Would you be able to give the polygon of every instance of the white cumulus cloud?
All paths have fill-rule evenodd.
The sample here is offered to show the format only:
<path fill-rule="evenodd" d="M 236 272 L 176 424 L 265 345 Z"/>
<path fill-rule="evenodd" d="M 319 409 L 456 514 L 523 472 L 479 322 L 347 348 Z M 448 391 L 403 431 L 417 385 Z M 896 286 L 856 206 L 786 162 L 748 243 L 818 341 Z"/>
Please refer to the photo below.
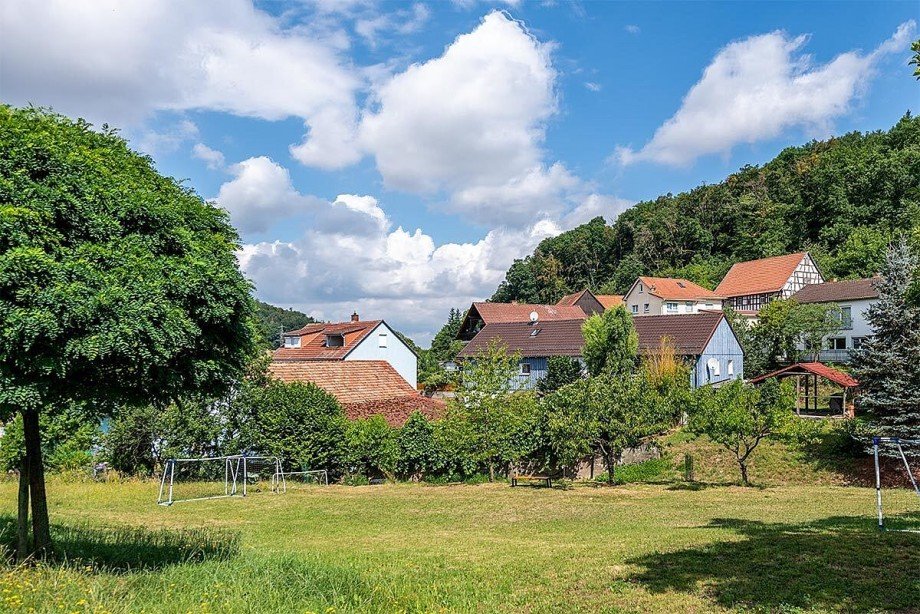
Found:
<path fill-rule="evenodd" d="M 905 49 L 915 32 L 915 23 L 911 21 L 901 25 L 892 37 L 868 54 L 852 51 L 842 53 L 826 64 L 816 64 L 802 51 L 809 37 L 804 36 L 792 37 L 781 31 L 751 37 L 731 43 L 719 51 L 700 79 L 685 96 L 679 110 L 657 130 L 651 140 L 639 150 L 619 147 L 616 156 L 625 164 L 641 161 L 648 161 L 684 167 L 703 155 L 728 152 L 739 143 L 751 143 L 779 136 L 786 129 L 799 127 L 821 136 L 831 131 L 833 120 L 849 112 L 854 101 L 865 89 L 877 63 L 884 55 Z"/>

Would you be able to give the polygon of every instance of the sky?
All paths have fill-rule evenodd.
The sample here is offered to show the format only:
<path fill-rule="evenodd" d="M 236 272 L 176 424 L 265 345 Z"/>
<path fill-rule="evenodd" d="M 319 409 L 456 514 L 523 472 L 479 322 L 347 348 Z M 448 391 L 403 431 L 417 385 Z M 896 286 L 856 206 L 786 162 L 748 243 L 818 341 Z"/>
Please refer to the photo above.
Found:
<path fill-rule="evenodd" d="M 240 234 L 239 262 L 261 300 L 337 322 L 357 311 L 363 319 L 383 319 L 425 347 L 451 310 L 491 296 L 513 259 L 527 256 L 541 240 L 600 215 L 611 221 L 636 202 L 718 181 L 744 165 L 765 163 L 785 147 L 844 132 L 888 129 L 906 112 L 920 108 L 920 88 L 908 65 L 910 41 L 918 39 L 918 2 L 649 2 L 304 0 L 288 2 L 145 0 L 7 0 L 0 5 L 0 100 L 11 105 L 43 105 L 69 116 L 117 127 L 133 148 L 151 156 L 160 172 L 174 177 L 226 211 Z"/>

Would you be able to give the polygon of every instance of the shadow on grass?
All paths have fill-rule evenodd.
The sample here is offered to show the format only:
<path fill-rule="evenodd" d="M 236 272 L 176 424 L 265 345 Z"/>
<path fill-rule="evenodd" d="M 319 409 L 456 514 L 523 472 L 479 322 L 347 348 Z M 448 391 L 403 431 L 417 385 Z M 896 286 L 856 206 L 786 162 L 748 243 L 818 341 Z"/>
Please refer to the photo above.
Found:
<path fill-rule="evenodd" d="M 150 529 L 143 527 L 119 526 L 98 526 L 83 524 L 52 524 L 51 530 L 54 547 L 54 560 L 63 564 L 78 563 L 111 572 L 125 572 L 155 569 L 178 564 L 231 559 L 240 553 L 240 533 L 208 528 L 200 529 Z M 9 559 L 14 553 L 17 523 L 14 517 L 0 514 L 0 545 Z"/>
<path fill-rule="evenodd" d="M 778 611 L 790 608 L 829 609 L 857 612 L 883 610 L 914 611 L 920 607 L 920 583 L 916 576 L 920 563 L 920 534 L 878 530 L 867 517 L 833 517 L 805 524 L 766 523 L 736 519 L 715 519 L 706 528 L 730 529 L 743 538 L 739 541 L 723 541 L 678 551 L 648 554 L 628 561 L 644 569 L 632 578 L 653 592 L 681 591 L 691 593 L 701 590 L 723 607 L 750 607 Z M 890 518 L 891 529 L 920 528 L 920 512 Z"/>

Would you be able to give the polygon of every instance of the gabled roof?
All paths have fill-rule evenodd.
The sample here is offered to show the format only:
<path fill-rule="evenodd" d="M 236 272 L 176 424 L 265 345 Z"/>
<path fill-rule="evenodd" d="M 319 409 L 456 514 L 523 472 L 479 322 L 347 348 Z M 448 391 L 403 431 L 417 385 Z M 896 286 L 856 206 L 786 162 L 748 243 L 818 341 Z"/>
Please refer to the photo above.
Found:
<path fill-rule="evenodd" d="M 509 354 L 520 353 L 522 357 L 581 356 L 583 343 L 581 328 L 584 318 L 579 319 L 538 321 L 535 325 L 529 322 L 511 322 L 488 324 L 458 353 L 458 358 L 473 358 L 479 353 L 486 350 L 493 339 L 498 339 Z"/>
<path fill-rule="evenodd" d="M 587 289 L 581 291 L 566 295 L 560 299 L 557 303 L 557 305 L 575 305 L 580 298 L 587 293 L 588 295 L 595 296 Z"/>
<path fill-rule="evenodd" d="M 721 300 L 720 295 L 688 280 L 679 278 L 669 278 L 641 276 L 634 282 L 627 295 L 631 293 L 636 284 L 642 282 L 648 293 L 664 300 L 697 300 L 704 299 Z"/>
<path fill-rule="evenodd" d="M 715 291 L 718 296 L 730 297 L 777 292 L 782 289 L 802 260 L 807 256 L 807 252 L 799 252 L 791 254 L 761 259 L 734 264 L 725 276 Z"/>
<path fill-rule="evenodd" d="M 639 338 L 639 353 L 654 352 L 660 348 L 662 338 L 667 337 L 678 355 L 694 356 L 702 354 L 725 315 L 720 311 L 705 311 L 695 314 L 667 315 L 651 315 L 634 318 L 633 322 Z"/>
<path fill-rule="evenodd" d="M 858 381 L 848 374 L 828 366 L 819 362 L 807 362 L 803 363 L 797 363 L 752 379 L 751 383 L 759 383 L 774 377 L 786 375 L 794 375 L 808 373 L 814 374 L 847 388 L 858 387 Z"/>
<path fill-rule="evenodd" d="M 625 304 L 623 295 L 595 295 L 598 300 L 603 306 L 606 309 L 610 309 L 620 305 L 624 305 Z"/>
<path fill-rule="evenodd" d="M 351 419 L 365 418 L 377 414 L 383 415 L 391 426 L 400 426 L 416 409 L 430 418 L 439 417 L 443 412 L 443 403 L 421 396 L 387 361 L 373 360 L 330 361 L 325 360 L 283 360 L 270 363 L 268 372 L 271 376 L 284 382 L 311 382 L 335 397 L 342 406 L 347 417 Z"/>
<path fill-rule="evenodd" d="M 300 336 L 300 348 L 289 348 L 281 347 L 274 351 L 273 356 L 274 360 L 342 360 L 372 331 L 384 321 L 380 320 L 363 321 L 338 323 L 312 323 L 294 331 L 285 332 L 283 336 Z M 326 347 L 326 335 L 342 335 L 344 339 L 344 346 Z"/>
<path fill-rule="evenodd" d="M 800 303 L 818 303 L 848 301 L 864 299 L 873 299 L 879 296 L 876 286 L 880 278 L 837 281 L 806 285 L 791 297 Z"/>
<path fill-rule="evenodd" d="M 585 319 L 587 316 L 581 308 L 575 305 L 549 305 L 513 303 L 474 302 L 473 306 L 485 324 L 516 322 L 530 323 L 530 312 L 537 312 L 539 321 Z"/>

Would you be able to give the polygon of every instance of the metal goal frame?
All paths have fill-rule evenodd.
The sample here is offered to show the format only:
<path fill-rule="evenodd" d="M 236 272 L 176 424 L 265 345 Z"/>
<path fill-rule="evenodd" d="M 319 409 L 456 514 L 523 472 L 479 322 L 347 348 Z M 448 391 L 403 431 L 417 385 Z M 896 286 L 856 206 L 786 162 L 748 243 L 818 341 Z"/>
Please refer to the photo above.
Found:
<path fill-rule="evenodd" d="M 874 464 L 876 483 L 876 500 L 878 527 L 881 531 L 885 529 L 883 514 L 880 464 L 879 461 L 879 452 L 880 444 L 894 444 L 897 449 L 911 483 L 916 494 L 920 497 L 920 489 L 911 469 L 908 459 L 903 449 L 902 444 L 920 445 L 920 440 L 914 439 L 907 439 L 896 437 L 873 437 L 872 441 L 873 445 Z"/>
<path fill-rule="evenodd" d="M 278 476 L 281 475 L 282 465 L 279 457 L 271 456 L 238 454 L 234 455 L 191 458 L 175 458 L 167 460 L 163 470 L 157 501 L 158 505 L 169 506 L 178 502 L 187 502 L 239 496 L 245 497 L 248 493 L 247 485 L 249 480 L 249 466 L 251 461 L 265 461 L 274 466 L 271 478 L 271 489 L 273 493 L 286 492 L 279 485 Z M 176 468 L 177 463 L 209 462 L 207 461 L 222 461 L 224 472 L 224 494 L 219 494 L 199 497 L 183 498 L 174 498 L 174 491 Z"/>

